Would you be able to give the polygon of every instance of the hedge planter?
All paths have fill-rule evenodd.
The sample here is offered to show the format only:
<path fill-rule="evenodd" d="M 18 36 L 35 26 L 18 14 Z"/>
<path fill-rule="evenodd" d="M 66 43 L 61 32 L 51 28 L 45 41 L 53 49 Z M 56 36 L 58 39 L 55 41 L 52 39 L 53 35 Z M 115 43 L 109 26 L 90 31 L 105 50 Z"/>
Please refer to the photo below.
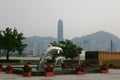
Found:
<path fill-rule="evenodd" d="M 103 73 L 108 73 L 109 72 L 108 67 L 108 65 L 107 64 L 103 64 L 100 68 L 100 72 Z"/>
<path fill-rule="evenodd" d="M 54 76 L 54 72 L 45 72 L 44 75 L 49 77 L 50 76 Z"/>
<path fill-rule="evenodd" d="M 27 76 L 28 77 L 32 76 L 32 74 L 31 69 L 32 69 L 29 64 L 25 64 L 23 68 L 23 76 Z"/>
<path fill-rule="evenodd" d="M 0 64 L 0 73 L 3 69 L 2 68 L 2 64 Z"/>
<path fill-rule="evenodd" d="M 13 73 L 13 69 L 12 66 L 8 65 L 6 68 L 6 73 L 8 74 L 12 74 Z"/>
<path fill-rule="evenodd" d="M 53 65 L 47 64 L 44 69 L 45 70 L 44 75 L 47 76 L 54 76 L 54 74 L 53 69 L 54 69 Z"/>
<path fill-rule="evenodd" d="M 8 74 L 12 74 L 13 72 L 13 70 L 6 70 L 7 75 Z"/>
<path fill-rule="evenodd" d="M 1 69 L 0 67 L 0 72 L 3 71 L 2 67 Z"/>
<path fill-rule="evenodd" d="M 82 66 L 80 66 L 76 68 L 75 73 L 78 75 L 83 75 L 84 74 L 84 70 Z"/>

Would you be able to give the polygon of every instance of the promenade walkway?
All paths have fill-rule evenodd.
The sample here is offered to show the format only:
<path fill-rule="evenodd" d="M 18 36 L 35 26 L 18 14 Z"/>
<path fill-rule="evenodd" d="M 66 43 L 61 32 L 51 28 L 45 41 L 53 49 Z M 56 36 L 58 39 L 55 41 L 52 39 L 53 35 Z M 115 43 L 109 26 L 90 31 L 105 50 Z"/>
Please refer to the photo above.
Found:
<path fill-rule="evenodd" d="M 120 69 L 110 69 L 108 74 L 96 73 L 90 73 L 82 75 L 56 75 L 53 77 L 38 76 L 27 77 L 23 77 L 22 75 L 11 74 L 7 74 L 4 72 L 0 72 L 0 80 L 120 80 Z"/>

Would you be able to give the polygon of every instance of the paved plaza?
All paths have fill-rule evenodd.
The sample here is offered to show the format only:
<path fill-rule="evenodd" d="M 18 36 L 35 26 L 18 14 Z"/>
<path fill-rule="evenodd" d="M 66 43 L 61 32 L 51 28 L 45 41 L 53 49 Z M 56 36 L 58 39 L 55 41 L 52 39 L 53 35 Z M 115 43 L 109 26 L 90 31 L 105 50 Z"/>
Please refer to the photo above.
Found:
<path fill-rule="evenodd" d="M 52 77 L 38 76 L 26 77 L 21 76 L 23 75 L 11 74 L 7 74 L 4 72 L 0 72 L 0 80 L 120 80 L 120 69 L 110 69 L 108 74 L 96 73 L 89 73 L 82 75 L 56 75 Z"/>

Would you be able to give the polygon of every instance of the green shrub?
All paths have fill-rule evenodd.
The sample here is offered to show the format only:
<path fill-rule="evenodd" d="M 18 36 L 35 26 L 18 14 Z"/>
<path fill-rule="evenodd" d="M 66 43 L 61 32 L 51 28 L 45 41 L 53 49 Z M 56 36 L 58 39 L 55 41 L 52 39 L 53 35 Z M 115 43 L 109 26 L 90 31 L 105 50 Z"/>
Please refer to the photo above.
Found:
<path fill-rule="evenodd" d="M 23 71 L 26 72 L 31 72 L 32 68 L 27 64 L 25 64 L 23 68 Z"/>

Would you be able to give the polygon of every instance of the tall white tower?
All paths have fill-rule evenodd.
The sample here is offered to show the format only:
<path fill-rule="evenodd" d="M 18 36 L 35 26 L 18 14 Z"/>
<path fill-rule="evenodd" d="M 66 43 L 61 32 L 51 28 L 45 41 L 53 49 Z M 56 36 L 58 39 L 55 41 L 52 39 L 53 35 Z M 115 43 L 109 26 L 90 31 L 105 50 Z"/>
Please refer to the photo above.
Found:
<path fill-rule="evenodd" d="M 57 37 L 58 41 L 62 41 L 63 39 L 63 21 L 62 20 L 58 20 L 58 27 L 57 34 L 58 32 Z"/>

